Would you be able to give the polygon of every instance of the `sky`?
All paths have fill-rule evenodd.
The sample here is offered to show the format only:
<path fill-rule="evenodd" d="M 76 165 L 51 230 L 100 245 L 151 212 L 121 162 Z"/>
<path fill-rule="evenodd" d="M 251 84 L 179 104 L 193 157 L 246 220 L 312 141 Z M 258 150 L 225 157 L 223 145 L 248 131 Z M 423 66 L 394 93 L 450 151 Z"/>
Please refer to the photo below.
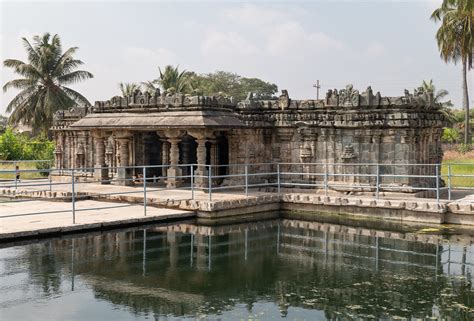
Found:
<path fill-rule="evenodd" d="M 387 0 L 367 1 L 229 1 L 51 1 L 0 1 L 0 60 L 11 58 L 27 60 L 21 41 L 22 36 L 29 38 L 47 32 L 60 35 L 64 48 L 79 47 L 76 57 L 84 62 L 82 68 L 94 74 L 94 78 L 72 86 L 88 98 L 91 103 L 97 100 L 106 100 L 119 93 L 118 82 L 139 82 L 158 78 L 158 66 L 177 65 L 182 69 L 203 73 L 225 70 L 247 77 L 255 77 L 277 84 L 279 89 L 287 89 L 292 99 L 316 99 L 316 90 L 313 86 L 318 79 L 321 84 L 320 99 L 327 90 L 352 84 L 362 92 L 370 85 L 375 92 L 380 91 L 383 96 L 402 95 L 405 88 L 411 91 L 423 81 L 433 79 L 436 87 L 449 90 L 449 98 L 460 108 L 462 100 L 460 65 L 447 64 L 440 59 L 435 37 L 438 25 L 428 19 L 431 13 L 442 0 L 391 1 Z M 16 91 L 0 92 L 0 113 L 4 113 L 6 105 L 15 95 Z M 2 85 L 17 76 L 9 69 L 2 66 L 0 81 Z M 468 76 L 473 96 L 472 70 Z"/>

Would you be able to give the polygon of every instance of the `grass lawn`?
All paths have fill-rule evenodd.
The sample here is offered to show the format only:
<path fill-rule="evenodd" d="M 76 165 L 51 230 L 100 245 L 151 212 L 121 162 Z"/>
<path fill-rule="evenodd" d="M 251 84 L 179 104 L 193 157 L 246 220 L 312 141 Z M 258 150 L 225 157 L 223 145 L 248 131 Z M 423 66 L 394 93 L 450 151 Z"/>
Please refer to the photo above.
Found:
<path fill-rule="evenodd" d="M 448 164 L 452 164 L 451 167 L 451 174 L 454 175 L 462 174 L 467 175 L 474 175 L 474 152 L 470 152 L 465 154 L 461 154 L 453 151 L 447 151 L 444 156 L 441 171 L 446 184 L 448 183 L 447 177 L 448 171 Z M 474 187 L 474 177 L 451 177 L 451 185 L 454 187 Z"/>
<path fill-rule="evenodd" d="M 23 179 L 46 178 L 43 176 L 38 172 L 27 172 L 21 173 L 21 170 L 37 170 L 36 163 L 37 162 L 31 161 L 33 162 L 18 163 L 18 164 L 20 171 L 20 178 Z M 8 173 L 4 171 L 14 171 L 16 166 L 12 163 L 1 163 L 0 161 L 0 180 L 14 180 L 15 178 L 15 174 L 14 172 L 10 172 Z"/>

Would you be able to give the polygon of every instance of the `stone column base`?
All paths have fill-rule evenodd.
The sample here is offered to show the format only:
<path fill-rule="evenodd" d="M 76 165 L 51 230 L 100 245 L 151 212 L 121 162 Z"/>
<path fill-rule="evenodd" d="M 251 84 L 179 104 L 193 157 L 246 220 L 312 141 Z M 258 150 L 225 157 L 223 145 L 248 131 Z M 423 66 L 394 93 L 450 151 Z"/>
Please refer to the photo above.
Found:
<path fill-rule="evenodd" d="M 195 182 L 197 187 L 200 188 L 208 188 L 208 170 L 204 168 L 199 168 L 195 170 Z M 206 192 L 207 192 L 207 190 L 203 190 Z"/>
<path fill-rule="evenodd" d="M 122 186 L 129 186 L 133 185 L 132 176 L 132 169 L 130 168 L 118 168 L 117 171 L 116 177 L 117 181 L 117 185 Z"/>
<path fill-rule="evenodd" d="M 171 178 L 167 178 L 166 183 L 167 181 L 167 188 L 174 188 L 182 186 L 182 179 L 178 178 L 174 178 L 177 176 L 181 176 L 182 174 L 182 169 L 177 167 L 172 167 L 167 170 L 167 176 Z"/>
<path fill-rule="evenodd" d="M 94 170 L 94 178 L 101 181 L 101 184 L 110 184 L 108 166 L 104 165 L 95 165 L 96 168 Z M 100 167 L 100 168 L 97 167 L 101 166 Z"/>

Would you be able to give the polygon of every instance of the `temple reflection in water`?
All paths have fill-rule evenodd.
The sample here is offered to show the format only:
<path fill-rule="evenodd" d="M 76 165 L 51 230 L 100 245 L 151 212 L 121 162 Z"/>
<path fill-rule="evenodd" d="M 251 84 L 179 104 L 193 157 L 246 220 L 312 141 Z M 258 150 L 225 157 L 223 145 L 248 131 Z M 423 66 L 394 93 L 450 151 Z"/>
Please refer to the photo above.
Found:
<path fill-rule="evenodd" d="M 410 232 L 397 232 L 314 222 L 290 220 L 277 220 L 256 223 L 217 227 L 208 227 L 191 224 L 180 224 L 52 241 L 27 247 L 20 261 L 26 262 L 31 284 L 41 285 L 44 291 L 54 291 L 55 281 L 63 284 L 55 290 L 65 287 L 75 291 L 84 287 L 91 288 L 96 298 L 113 304 L 134 314 L 141 315 L 188 317 L 218 315 L 229 316 L 238 306 L 250 313 L 262 305 L 282 318 L 292 313 L 313 313 L 318 309 L 322 316 L 329 319 L 339 318 L 446 317 L 466 320 L 473 317 L 474 307 L 473 277 L 474 253 L 471 236 L 448 236 Z M 13 262 L 4 263 L 3 275 L 10 273 L 7 266 L 17 266 Z M 61 275 L 61 280 L 50 280 L 51 275 Z"/>

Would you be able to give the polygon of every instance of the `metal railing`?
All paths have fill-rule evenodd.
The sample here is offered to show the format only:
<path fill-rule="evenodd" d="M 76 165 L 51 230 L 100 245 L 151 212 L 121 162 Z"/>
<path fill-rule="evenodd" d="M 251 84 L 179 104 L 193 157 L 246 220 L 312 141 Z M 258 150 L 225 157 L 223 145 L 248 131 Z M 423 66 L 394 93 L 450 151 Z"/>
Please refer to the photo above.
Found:
<path fill-rule="evenodd" d="M 216 193 L 233 193 L 244 194 L 248 199 L 251 191 L 281 194 L 283 190 L 295 191 L 318 192 L 327 196 L 331 190 L 342 192 L 363 192 L 379 199 L 382 193 L 391 192 L 426 192 L 439 203 L 445 191 L 447 200 L 451 200 L 453 189 L 474 189 L 474 167 L 474 163 L 430 164 L 319 163 L 258 163 L 254 164 L 204 165 L 192 164 L 133 166 L 121 167 L 94 167 L 63 169 L 22 169 L 0 170 L 0 189 L 7 201 L 26 202 L 40 198 L 61 198 L 72 203 L 70 209 L 41 212 L 0 215 L 0 219 L 19 216 L 71 212 L 73 223 L 76 223 L 76 212 L 106 209 L 142 204 L 145 217 L 151 197 L 169 190 L 174 190 L 172 200 L 194 200 L 199 190 L 201 200 L 214 201 Z M 115 200 L 114 196 L 127 196 L 132 194 L 139 194 L 135 199 L 128 199 L 124 205 L 84 208 L 77 208 L 76 203 L 85 198 L 92 198 L 98 200 Z M 28 173 L 39 173 L 48 174 L 43 178 L 22 179 Z M 460 178 L 470 181 L 466 186 L 454 186 L 453 181 Z M 456 173 L 453 168 L 465 167 L 465 173 Z M 110 174 L 103 177 L 104 170 Z"/>

